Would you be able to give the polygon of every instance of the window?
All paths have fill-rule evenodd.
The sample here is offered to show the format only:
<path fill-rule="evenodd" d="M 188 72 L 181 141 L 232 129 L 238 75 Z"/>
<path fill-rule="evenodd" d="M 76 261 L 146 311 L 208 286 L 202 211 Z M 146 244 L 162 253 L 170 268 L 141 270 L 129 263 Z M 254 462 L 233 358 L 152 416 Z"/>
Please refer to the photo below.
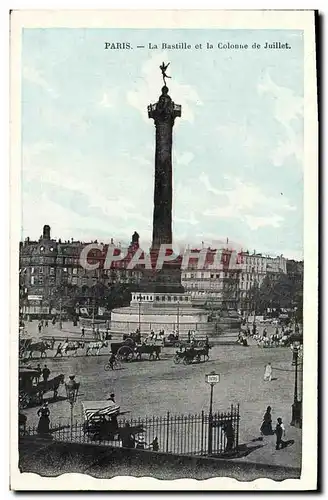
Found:
<path fill-rule="evenodd" d="M 173 301 L 177 301 L 177 297 L 175 295 L 173 299 L 175 300 Z"/>
<path fill-rule="evenodd" d="M 63 269 L 64 274 L 65 273 L 67 272 L 67 268 L 65 266 Z"/>
<path fill-rule="evenodd" d="M 31 279 L 31 285 L 34 285 L 34 276 L 32 276 Z"/>
<path fill-rule="evenodd" d="M 216 274 L 216 278 L 220 278 L 220 274 Z"/>
<path fill-rule="evenodd" d="M 72 283 L 73 285 L 77 285 L 77 277 L 73 277 L 72 279 Z"/>
<path fill-rule="evenodd" d="M 169 296 L 167 297 L 168 301 L 171 301 L 171 296 Z"/>
<path fill-rule="evenodd" d="M 214 274 L 212 274 L 211 273 L 210 278 L 214 278 Z"/>
<path fill-rule="evenodd" d="M 42 245 L 40 248 L 41 253 L 43 250 L 44 252 L 44 247 Z"/>
<path fill-rule="evenodd" d="M 156 301 L 159 301 L 160 297 L 159 299 L 159 296 L 156 296 Z"/>
<path fill-rule="evenodd" d="M 31 270 L 31 274 L 34 274 L 34 267 L 32 267 Z"/>
<path fill-rule="evenodd" d="M 54 248 L 52 247 L 50 247 L 50 252 L 53 252 Z"/>
<path fill-rule="evenodd" d="M 39 285 L 43 285 L 43 278 L 41 275 L 39 278 Z"/>
<path fill-rule="evenodd" d="M 43 274 L 43 267 L 40 267 L 39 270 L 39 274 Z"/>
<path fill-rule="evenodd" d="M 54 276 L 55 272 L 55 269 L 52 267 L 50 267 L 50 276 Z"/>

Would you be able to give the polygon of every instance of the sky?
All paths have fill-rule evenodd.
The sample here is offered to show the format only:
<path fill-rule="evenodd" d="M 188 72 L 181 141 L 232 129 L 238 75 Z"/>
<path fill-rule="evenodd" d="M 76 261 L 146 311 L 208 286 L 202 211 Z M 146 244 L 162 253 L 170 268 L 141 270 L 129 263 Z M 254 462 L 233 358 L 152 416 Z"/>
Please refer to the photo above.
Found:
<path fill-rule="evenodd" d="M 252 30 L 66 29 L 24 29 L 22 48 L 22 237 L 39 238 L 44 224 L 51 225 L 53 238 L 106 242 L 113 240 L 128 243 L 135 229 L 139 234 L 141 247 L 148 248 L 151 242 L 153 199 L 155 132 L 154 122 L 147 116 L 147 104 L 157 102 L 163 84 L 159 67 L 163 61 L 170 62 L 168 73 L 172 78 L 168 80 L 169 93 L 175 103 L 182 105 L 182 117 L 176 119 L 173 134 L 173 236 L 176 243 L 200 247 L 202 241 L 212 245 L 227 238 L 243 249 L 298 259 L 303 257 L 303 35 L 302 31 Z M 217 48 L 217 42 L 248 45 L 277 41 L 288 42 L 292 49 L 271 49 L 226 50 Z M 161 50 L 162 41 L 171 44 L 183 42 L 193 45 L 191 50 Z M 125 50 L 105 49 L 105 42 L 129 42 L 133 48 Z M 214 49 L 206 49 L 206 42 L 213 43 Z M 158 45 L 158 49 L 148 49 L 149 43 Z M 203 44 L 200 50 L 194 44 Z"/>

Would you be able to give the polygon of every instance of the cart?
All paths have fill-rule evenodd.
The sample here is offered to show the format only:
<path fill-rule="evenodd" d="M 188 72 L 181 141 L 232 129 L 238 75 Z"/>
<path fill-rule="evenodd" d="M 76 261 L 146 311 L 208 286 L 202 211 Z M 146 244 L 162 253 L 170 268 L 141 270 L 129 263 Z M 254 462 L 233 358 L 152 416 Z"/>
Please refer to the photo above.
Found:
<path fill-rule="evenodd" d="M 42 392 L 39 387 L 39 384 L 34 383 L 40 375 L 38 371 L 27 367 L 21 367 L 19 370 L 19 408 L 22 409 L 26 408 L 32 404 L 40 404 L 42 401 Z"/>
<path fill-rule="evenodd" d="M 124 414 L 120 412 L 120 406 L 110 400 L 103 400 L 99 401 L 86 401 L 82 402 L 84 416 L 83 433 L 93 441 L 121 441 L 123 438 L 125 427 L 120 427 L 117 418 L 118 416 Z M 146 431 L 141 426 L 128 427 L 131 435 L 137 435 Z"/>

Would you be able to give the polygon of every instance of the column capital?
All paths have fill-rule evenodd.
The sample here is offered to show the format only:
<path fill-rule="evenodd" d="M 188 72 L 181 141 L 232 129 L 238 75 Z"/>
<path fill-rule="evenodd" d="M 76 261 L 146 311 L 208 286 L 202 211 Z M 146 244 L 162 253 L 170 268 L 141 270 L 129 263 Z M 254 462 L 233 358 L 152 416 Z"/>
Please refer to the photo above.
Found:
<path fill-rule="evenodd" d="M 168 93 L 168 89 L 165 85 L 162 89 L 162 93 L 157 103 L 148 105 L 148 117 L 154 119 L 155 122 L 159 121 L 160 122 L 164 122 L 170 120 L 174 121 L 176 117 L 181 117 L 181 105 L 175 104 L 172 100 Z"/>

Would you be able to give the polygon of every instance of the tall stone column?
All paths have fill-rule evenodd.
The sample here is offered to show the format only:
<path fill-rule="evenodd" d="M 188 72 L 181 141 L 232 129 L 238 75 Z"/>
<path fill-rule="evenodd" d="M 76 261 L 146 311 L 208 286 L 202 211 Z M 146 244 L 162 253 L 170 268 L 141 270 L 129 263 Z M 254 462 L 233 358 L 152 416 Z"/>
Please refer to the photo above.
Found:
<path fill-rule="evenodd" d="M 162 93 L 157 103 L 148 106 L 148 117 L 154 119 L 156 131 L 155 164 L 154 199 L 152 249 L 155 250 L 159 248 L 161 244 L 172 244 L 172 135 L 175 118 L 181 116 L 181 106 L 174 103 L 168 93 L 168 89 L 165 85 L 162 89 Z"/>
<path fill-rule="evenodd" d="M 150 253 L 153 269 L 151 272 L 144 271 L 143 282 L 140 287 L 157 292 L 169 292 L 182 293 L 181 276 L 180 263 L 175 261 L 164 263 L 163 268 L 158 271 L 155 266 L 161 244 L 172 244 L 172 135 L 175 118 L 181 116 L 181 106 L 174 103 L 168 93 L 168 88 L 164 84 L 161 95 L 157 103 L 148 105 L 148 117 L 154 120 L 156 131 L 155 158 L 154 195 L 153 224 L 152 245 Z"/>

